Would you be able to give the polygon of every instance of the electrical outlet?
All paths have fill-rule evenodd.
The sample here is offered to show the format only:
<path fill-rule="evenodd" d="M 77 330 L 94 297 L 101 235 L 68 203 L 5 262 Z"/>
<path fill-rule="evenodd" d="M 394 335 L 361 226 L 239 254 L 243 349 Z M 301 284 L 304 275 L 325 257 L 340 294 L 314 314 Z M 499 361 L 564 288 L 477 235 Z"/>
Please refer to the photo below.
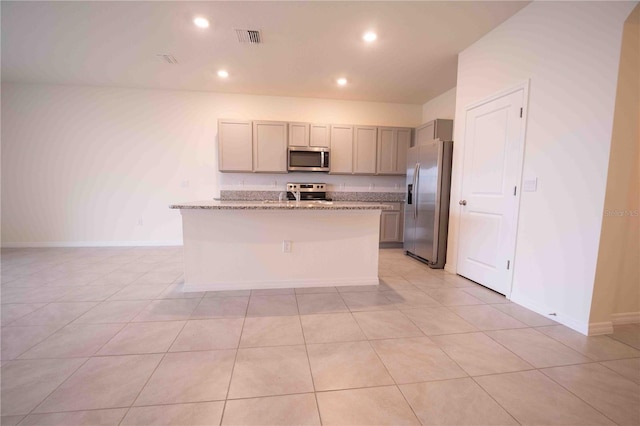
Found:
<path fill-rule="evenodd" d="M 181 182 L 181 186 L 182 188 L 186 188 L 190 186 L 190 184 L 189 180 L 185 180 Z"/>
<path fill-rule="evenodd" d="M 138 221 L 137 226 L 143 226 L 143 220 L 141 217 Z"/>
<path fill-rule="evenodd" d="M 374 183 L 370 183 L 369 188 L 369 190 L 372 190 L 370 191 L 374 190 L 375 186 L 375 185 Z"/>
<path fill-rule="evenodd" d="M 288 240 L 283 240 L 282 245 L 282 249 L 283 253 L 291 253 L 292 247 L 292 242 Z"/>

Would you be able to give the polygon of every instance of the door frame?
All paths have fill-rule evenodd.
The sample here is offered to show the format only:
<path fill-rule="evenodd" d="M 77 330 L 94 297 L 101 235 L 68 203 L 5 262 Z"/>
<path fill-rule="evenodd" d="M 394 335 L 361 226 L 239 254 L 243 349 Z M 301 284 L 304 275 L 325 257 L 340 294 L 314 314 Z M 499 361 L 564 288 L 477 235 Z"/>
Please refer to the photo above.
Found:
<path fill-rule="evenodd" d="M 522 119 L 522 124 L 519 137 L 519 152 L 517 156 L 517 184 L 518 189 L 515 198 L 515 206 L 512 219 L 515 227 L 510 238 L 510 243 L 507 251 L 510 253 L 511 263 L 507 276 L 508 291 L 505 297 L 510 300 L 513 288 L 513 280 L 516 263 L 515 255 L 517 240 L 519 215 L 522 189 L 524 157 L 526 145 L 526 134 L 528 115 L 530 78 L 521 83 L 506 89 L 496 92 L 489 96 L 466 106 L 464 110 L 464 126 L 463 130 L 466 135 L 467 122 L 466 121 L 469 111 L 490 102 L 521 90 L 523 91 L 523 99 L 522 106 L 523 110 Z M 464 159 L 467 148 L 466 141 L 462 153 L 462 171 L 460 177 L 460 197 L 463 197 L 463 187 L 465 168 Z M 456 273 L 458 272 L 460 244 L 461 235 L 458 231 L 457 240 L 456 257 Z M 458 230 L 460 229 L 462 215 L 460 212 L 458 223 Z"/>

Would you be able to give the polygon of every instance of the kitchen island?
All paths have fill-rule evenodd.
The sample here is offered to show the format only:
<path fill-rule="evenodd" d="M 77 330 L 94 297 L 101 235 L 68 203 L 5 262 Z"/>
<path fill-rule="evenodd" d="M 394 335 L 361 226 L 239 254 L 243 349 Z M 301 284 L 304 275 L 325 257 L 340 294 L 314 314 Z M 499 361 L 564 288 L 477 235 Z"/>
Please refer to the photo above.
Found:
<path fill-rule="evenodd" d="M 382 203 L 306 201 L 216 201 L 212 200 L 171 205 L 172 209 L 180 209 L 182 215 L 185 271 L 184 291 L 207 291 L 307 287 L 378 285 L 378 256 L 380 215 L 382 210 L 393 209 L 391 205 Z"/>

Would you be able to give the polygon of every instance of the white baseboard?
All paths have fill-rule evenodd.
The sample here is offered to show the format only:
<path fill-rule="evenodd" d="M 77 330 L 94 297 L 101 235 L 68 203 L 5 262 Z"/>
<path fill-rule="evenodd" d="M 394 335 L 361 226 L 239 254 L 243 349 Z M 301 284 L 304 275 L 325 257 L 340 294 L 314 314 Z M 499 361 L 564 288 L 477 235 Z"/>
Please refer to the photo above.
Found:
<path fill-rule="evenodd" d="M 192 284 L 185 282 L 183 290 L 189 292 L 216 291 L 239 290 L 269 289 L 288 288 L 328 287 L 353 286 L 378 285 L 379 281 L 378 276 L 374 278 L 368 278 L 344 280 L 325 280 L 321 279 L 309 280 L 293 280 L 271 281 L 244 282 L 230 283 L 222 282 L 202 284 Z"/>
<path fill-rule="evenodd" d="M 619 313 L 611 315 L 611 321 L 613 325 L 637 324 L 640 323 L 640 312 L 629 312 L 625 313 Z"/>
<path fill-rule="evenodd" d="M 182 246 L 183 244 L 182 240 L 154 241 L 148 241 L 70 241 L 48 242 L 3 242 L 1 246 L 3 248 L 64 248 L 87 247 L 143 247 L 166 246 Z"/>
<path fill-rule="evenodd" d="M 590 329 L 590 324 L 586 322 L 581 322 L 570 316 L 558 311 L 555 309 L 544 306 L 527 298 L 528 297 L 523 296 L 516 291 L 513 291 L 510 297 L 510 300 L 545 317 L 555 321 L 585 335 L 589 335 Z M 553 313 L 556 315 L 551 315 Z"/>
<path fill-rule="evenodd" d="M 609 334 L 613 333 L 613 323 L 610 321 L 603 322 L 589 323 L 589 327 L 588 334 L 590 336 L 598 335 Z"/>

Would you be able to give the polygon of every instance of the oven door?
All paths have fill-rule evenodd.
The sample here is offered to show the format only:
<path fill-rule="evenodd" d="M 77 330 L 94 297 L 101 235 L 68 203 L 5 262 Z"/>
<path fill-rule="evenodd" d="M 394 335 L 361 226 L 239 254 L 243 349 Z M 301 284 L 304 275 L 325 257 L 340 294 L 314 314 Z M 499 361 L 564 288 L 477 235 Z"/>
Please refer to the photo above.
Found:
<path fill-rule="evenodd" d="M 288 155 L 288 171 L 310 171 L 329 172 L 329 151 L 325 148 L 289 148 Z"/>

